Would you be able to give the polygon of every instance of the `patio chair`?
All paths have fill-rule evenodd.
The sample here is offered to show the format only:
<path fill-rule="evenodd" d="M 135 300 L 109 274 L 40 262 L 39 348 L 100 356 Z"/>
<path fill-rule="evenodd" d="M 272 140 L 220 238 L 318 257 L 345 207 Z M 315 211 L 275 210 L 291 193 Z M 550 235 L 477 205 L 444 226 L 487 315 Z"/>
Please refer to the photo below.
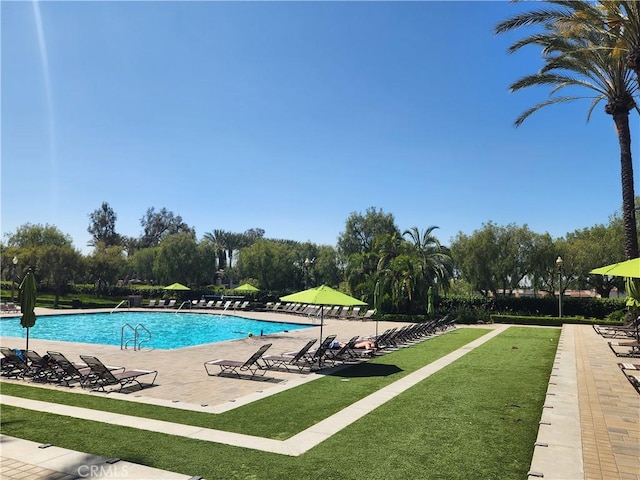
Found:
<path fill-rule="evenodd" d="M 354 306 L 350 314 L 347 315 L 346 318 L 351 320 L 356 319 L 360 319 L 360 313 L 361 307 L 357 306 Z"/>
<path fill-rule="evenodd" d="M 609 341 L 608 344 L 610 348 L 616 356 L 621 357 L 636 357 L 640 358 L 640 342 L 638 341 L 625 342 Z"/>
<path fill-rule="evenodd" d="M 165 307 L 165 303 L 166 303 L 164 299 L 159 299 L 156 306 L 157 308 L 161 308 Z"/>
<path fill-rule="evenodd" d="M 33 350 L 22 350 L 23 354 L 26 358 L 29 369 L 24 373 L 23 377 L 29 377 L 34 381 L 41 381 L 45 382 L 51 379 L 56 378 L 57 374 L 57 366 L 54 362 L 50 360 L 49 356 L 42 357 L 40 354 Z"/>
<path fill-rule="evenodd" d="M 165 308 L 174 308 L 176 304 L 176 300 L 175 299 L 171 299 L 168 304 L 164 305 Z"/>
<path fill-rule="evenodd" d="M 149 302 L 148 307 L 150 308 L 154 308 L 156 305 L 156 300 L 154 299 L 150 299 Z"/>
<path fill-rule="evenodd" d="M 241 361 L 222 359 L 211 360 L 204 363 L 205 370 L 209 376 L 217 375 L 210 371 L 209 367 L 217 366 L 221 369 L 217 374 L 218 377 L 224 373 L 234 374 L 240 378 L 242 374 L 239 372 L 249 371 L 253 378 L 260 371 L 259 360 L 272 345 L 272 343 L 268 343 L 263 345 L 245 361 Z M 260 375 L 264 375 L 264 370 Z"/>
<path fill-rule="evenodd" d="M 14 312 L 18 312 L 19 310 L 15 303 L 11 302 L 8 302 L 6 307 L 8 312 L 12 313 Z"/>
<path fill-rule="evenodd" d="M 284 368 L 289 371 L 294 368 L 301 372 L 309 365 L 304 359 L 305 356 L 310 349 L 317 341 L 317 338 L 308 342 L 293 356 L 285 354 L 264 356 L 260 358 L 259 363 L 260 368 L 263 368 L 267 370 L 273 369 Z"/>
<path fill-rule="evenodd" d="M 593 325 L 594 330 L 603 337 L 608 338 L 621 338 L 637 336 L 640 329 L 640 315 L 637 318 L 623 325 L 616 326 L 608 325 Z"/>
<path fill-rule="evenodd" d="M 1 375 L 13 378 L 22 378 L 29 370 L 29 366 L 24 356 L 21 351 L 12 349 L 7 347 L 0 347 L 0 352 L 3 356 L 1 364 Z"/>
<path fill-rule="evenodd" d="M 640 393 L 640 364 L 618 363 L 618 365 L 625 376 L 638 393 Z"/>
<path fill-rule="evenodd" d="M 317 366 L 322 369 L 326 356 L 327 352 L 337 335 L 333 334 L 328 336 L 324 339 L 316 350 L 310 350 L 300 358 L 299 362 L 304 364 L 310 368 Z M 283 355 L 291 356 L 295 356 L 298 352 L 287 352 Z"/>
<path fill-rule="evenodd" d="M 350 349 L 354 348 L 355 344 L 359 337 L 360 336 L 353 336 L 349 341 L 345 343 L 340 346 L 339 342 L 332 342 L 329 347 L 326 351 L 325 359 L 335 363 L 339 361 L 345 362 L 353 358 L 349 352 Z"/>
<path fill-rule="evenodd" d="M 138 377 L 153 374 L 153 379 L 148 385 L 154 385 L 158 373 L 157 370 L 148 370 L 134 369 L 118 372 L 111 370 L 97 358 L 93 356 L 83 355 L 79 356 L 87 365 L 91 370 L 90 374 L 92 377 L 90 382 L 85 382 L 85 385 L 89 384 L 97 390 L 107 391 L 105 387 L 113 385 L 119 385 L 119 392 L 125 387 L 136 383 L 142 390 L 143 386 Z"/>
<path fill-rule="evenodd" d="M 71 382 L 78 381 L 82 387 L 86 384 L 91 384 L 92 380 L 97 380 L 98 376 L 92 375 L 92 369 L 85 363 L 80 364 L 72 362 L 62 353 L 54 351 L 47 351 L 50 360 L 55 363 L 57 367 L 56 372 L 56 377 L 50 380 L 71 386 Z M 110 371 L 125 371 L 125 367 L 106 365 Z"/>

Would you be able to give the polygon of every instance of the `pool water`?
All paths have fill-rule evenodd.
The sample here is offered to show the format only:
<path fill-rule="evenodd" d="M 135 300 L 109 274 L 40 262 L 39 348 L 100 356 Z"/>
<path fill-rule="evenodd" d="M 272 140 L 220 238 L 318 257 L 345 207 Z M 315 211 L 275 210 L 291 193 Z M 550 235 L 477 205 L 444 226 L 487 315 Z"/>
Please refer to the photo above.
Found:
<path fill-rule="evenodd" d="M 35 326 L 30 329 L 29 338 L 110 345 L 120 345 L 123 326 L 128 324 L 131 328 L 124 327 L 124 340 L 133 339 L 133 329 L 141 323 L 151 334 L 151 339 L 142 344 L 143 348 L 166 349 L 174 349 L 243 338 L 251 334 L 256 336 L 295 330 L 309 327 L 309 325 L 254 320 L 235 316 L 187 313 L 159 312 L 119 312 L 111 313 L 73 314 L 38 317 Z M 0 336 L 26 338 L 26 329 L 21 327 L 19 316 L 0 320 Z M 139 328 L 141 341 L 147 337 L 144 330 Z M 132 341 L 128 348 L 133 348 Z"/>

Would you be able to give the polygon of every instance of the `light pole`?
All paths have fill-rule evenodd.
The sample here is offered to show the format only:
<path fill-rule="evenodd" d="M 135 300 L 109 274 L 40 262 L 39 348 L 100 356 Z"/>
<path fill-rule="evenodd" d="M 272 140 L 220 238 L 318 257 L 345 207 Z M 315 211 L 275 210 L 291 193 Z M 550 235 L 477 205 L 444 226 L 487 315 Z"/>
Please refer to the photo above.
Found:
<path fill-rule="evenodd" d="M 560 255 L 558 256 L 556 260 L 556 264 L 558 271 L 559 293 L 559 318 L 562 318 L 562 271 L 564 262 Z"/>
<path fill-rule="evenodd" d="M 14 300 L 14 293 L 15 275 L 15 271 L 18 263 L 18 259 L 15 255 L 12 260 L 12 268 L 11 295 L 11 301 L 13 304 Z"/>
<path fill-rule="evenodd" d="M 308 289 L 309 269 L 310 266 L 312 262 L 311 261 L 308 257 L 304 260 L 305 280 L 305 290 Z"/>

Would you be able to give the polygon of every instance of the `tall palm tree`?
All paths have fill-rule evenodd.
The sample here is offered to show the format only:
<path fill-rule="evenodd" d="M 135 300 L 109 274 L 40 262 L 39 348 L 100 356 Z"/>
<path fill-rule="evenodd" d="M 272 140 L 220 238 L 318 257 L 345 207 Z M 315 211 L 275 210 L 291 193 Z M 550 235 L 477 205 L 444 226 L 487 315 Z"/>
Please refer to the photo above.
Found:
<path fill-rule="evenodd" d="M 564 6 L 564 10 L 541 10 L 518 15 L 497 25 L 494 31 L 501 33 L 526 25 L 539 24 L 544 27 L 544 31 L 528 36 L 513 44 L 508 51 L 512 53 L 527 45 L 541 46 L 545 64 L 538 73 L 523 77 L 511 85 L 511 92 L 534 86 L 551 86 L 551 98 L 530 108 L 516 119 L 515 125 L 519 126 L 533 113 L 546 106 L 588 98 L 592 100 L 588 111 L 587 120 L 600 102 L 605 101 L 605 113 L 612 116 L 619 141 L 620 153 L 625 254 L 628 259 L 638 257 L 638 239 L 635 214 L 631 136 L 629 126 L 629 111 L 639 109 L 632 96 L 638 91 L 638 77 L 629 69 L 625 56 L 619 54 L 620 39 L 601 28 L 606 22 L 605 10 L 596 8 L 590 9 L 588 3 L 582 0 L 570 1 L 551 0 L 547 3 Z M 553 96 L 559 91 L 568 87 L 577 87 L 591 92 L 591 96 Z"/>
<path fill-rule="evenodd" d="M 218 269 L 225 269 L 226 267 L 227 232 L 220 229 L 216 229 L 211 232 L 208 232 L 203 235 L 203 238 L 207 240 L 213 244 L 218 256 Z"/>
<path fill-rule="evenodd" d="M 435 283 L 445 289 L 448 287 L 448 282 L 453 276 L 453 261 L 447 248 L 443 246 L 433 233 L 439 227 L 435 226 L 431 226 L 421 232 L 416 226 L 403 232 L 403 237 L 409 237 L 417 254 L 421 260 L 420 268 L 427 284 L 432 287 Z"/>

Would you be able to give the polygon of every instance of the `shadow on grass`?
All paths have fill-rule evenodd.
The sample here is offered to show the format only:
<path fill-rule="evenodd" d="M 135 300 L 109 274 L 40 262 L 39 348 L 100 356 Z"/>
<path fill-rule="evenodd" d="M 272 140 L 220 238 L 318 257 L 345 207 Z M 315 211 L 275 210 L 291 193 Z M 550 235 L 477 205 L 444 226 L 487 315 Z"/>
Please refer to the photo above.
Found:
<path fill-rule="evenodd" d="M 336 376 L 346 378 L 379 377 L 389 376 L 403 371 L 404 370 L 395 365 L 374 363 L 365 363 L 327 373 L 327 376 Z"/>

